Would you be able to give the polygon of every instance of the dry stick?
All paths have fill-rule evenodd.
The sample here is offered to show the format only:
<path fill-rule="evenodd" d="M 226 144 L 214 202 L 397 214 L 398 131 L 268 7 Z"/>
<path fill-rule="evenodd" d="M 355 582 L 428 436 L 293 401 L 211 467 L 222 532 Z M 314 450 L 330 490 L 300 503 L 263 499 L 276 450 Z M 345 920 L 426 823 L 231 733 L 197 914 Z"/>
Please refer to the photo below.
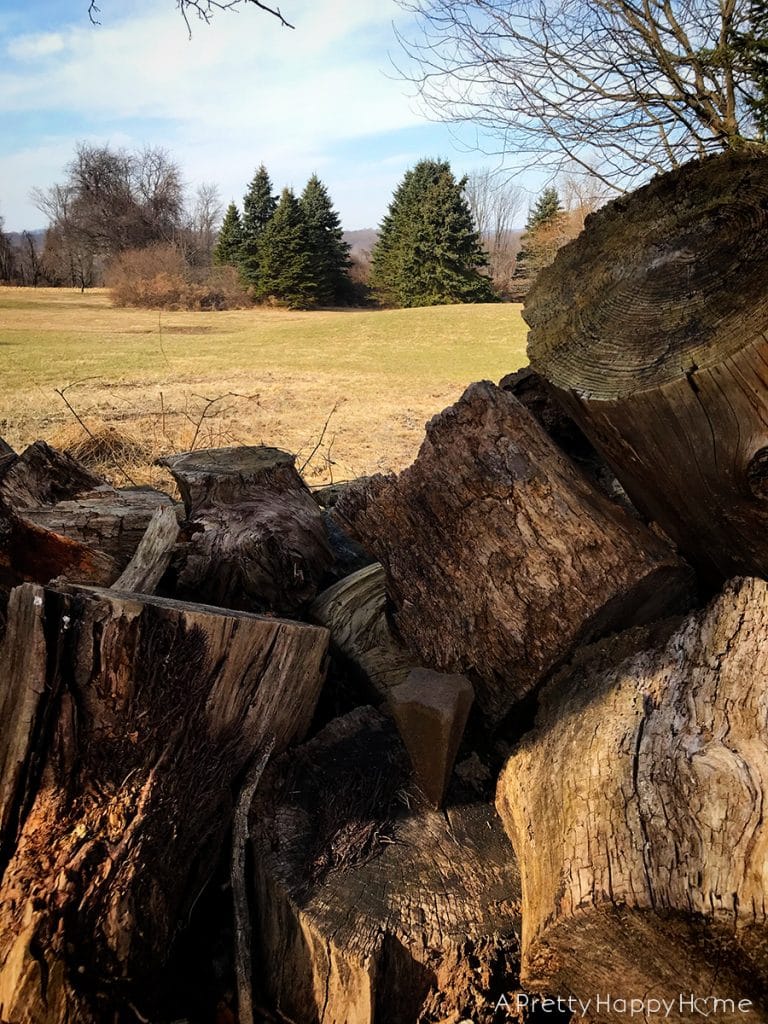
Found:
<path fill-rule="evenodd" d="M 95 436 L 66 397 L 65 392 L 71 388 L 85 381 L 98 378 L 90 377 L 92 378 L 84 378 L 71 383 L 62 389 L 53 389 L 60 396 L 67 407 L 81 427 L 91 438 L 95 440 Z M 109 458 L 116 467 L 133 486 L 139 486 L 136 482 L 130 475 L 114 454 L 110 451 Z"/>
<path fill-rule="evenodd" d="M 185 411 L 185 417 L 195 426 L 195 430 L 189 450 L 194 452 L 196 442 L 198 438 L 202 425 L 212 406 L 221 401 L 227 398 L 237 398 L 251 400 L 260 398 L 260 394 L 246 395 L 238 393 L 229 392 L 210 399 L 200 395 L 194 395 L 193 397 L 200 398 L 206 403 L 200 416 L 197 421 L 193 420 L 191 416 Z"/>
<path fill-rule="evenodd" d="M 246 884 L 246 850 L 249 837 L 249 814 L 256 790 L 275 746 L 275 737 L 273 736 L 248 772 L 235 807 L 233 825 L 231 877 L 234 911 L 235 937 L 235 965 L 239 1024 L 254 1024 L 252 982 L 252 930 Z"/>
<path fill-rule="evenodd" d="M 328 428 L 331 419 L 338 409 L 338 402 L 334 404 L 334 405 L 326 420 L 321 432 L 320 436 L 315 446 L 310 454 L 298 471 L 300 475 L 301 475 L 321 446 Z"/>

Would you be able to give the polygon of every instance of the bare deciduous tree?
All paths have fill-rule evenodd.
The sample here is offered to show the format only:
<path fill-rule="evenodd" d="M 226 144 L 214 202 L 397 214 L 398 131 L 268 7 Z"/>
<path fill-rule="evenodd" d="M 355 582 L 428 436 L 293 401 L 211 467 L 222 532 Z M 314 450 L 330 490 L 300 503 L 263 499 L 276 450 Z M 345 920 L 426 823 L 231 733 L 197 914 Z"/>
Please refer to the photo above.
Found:
<path fill-rule="evenodd" d="M 516 253 L 519 247 L 519 233 L 514 230 L 524 205 L 524 190 L 505 177 L 487 168 L 472 171 L 467 177 L 464 190 L 483 244 L 489 256 L 488 271 L 499 293 L 506 294 L 514 273 Z"/>
<path fill-rule="evenodd" d="M 620 188 L 698 155 L 740 144 L 757 136 L 754 114 L 747 103 L 755 88 L 743 63 L 736 59 L 731 41 L 747 22 L 749 0 L 515 0 L 398 0 L 414 18 L 414 34 L 400 39 L 416 70 L 402 72 L 418 85 L 422 98 L 443 119 L 472 122 L 500 140 L 500 150 L 559 172 L 567 162 L 595 168 L 604 181 Z"/>
<path fill-rule="evenodd" d="M 278 7 L 272 7 L 257 0 L 177 0 L 176 5 L 182 15 L 191 34 L 190 16 L 196 16 L 207 24 L 217 11 L 225 11 L 237 9 L 241 3 L 249 4 L 277 18 L 284 27 L 295 28 L 285 18 Z M 100 13 L 100 8 L 95 0 L 90 0 L 88 8 L 88 16 L 93 24 L 99 24 L 98 17 Z"/>

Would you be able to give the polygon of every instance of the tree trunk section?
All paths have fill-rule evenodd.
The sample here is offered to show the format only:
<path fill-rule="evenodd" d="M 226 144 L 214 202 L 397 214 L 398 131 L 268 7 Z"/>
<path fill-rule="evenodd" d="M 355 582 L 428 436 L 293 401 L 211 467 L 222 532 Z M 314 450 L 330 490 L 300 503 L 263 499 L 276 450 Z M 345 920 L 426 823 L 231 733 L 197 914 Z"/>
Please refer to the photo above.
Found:
<path fill-rule="evenodd" d="M 498 992 L 517 980 L 519 882 L 514 856 L 491 805 L 457 789 L 444 814 L 423 806 L 409 787 L 409 760 L 391 720 L 370 708 L 361 708 L 327 726 L 316 738 L 273 764 L 260 783 L 250 820 L 261 948 L 257 950 L 268 1000 L 288 1019 L 306 1024 L 406 1024 L 467 1018 L 489 1024 Z"/>
<path fill-rule="evenodd" d="M 190 452 L 160 460 L 170 470 L 181 491 L 187 511 L 189 541 L 178 576 L 179 596 L 202 599 L 223 607 L 294 615 L 316 596 L 320 580 L 333 561 L 320 509 L 295 468 L 293 455 L 266 447 L 243 447 Z"/>
<path fill-rule="evenodd" d="M 556 387 L 559 400 L 608 461 L 638 510 L 660 524 L 704 575 L 715 581 L 734 575 L 768 574 L 768 157 L 730 152 L 661 176 L 626 199 L 618 199 L 590 217 L 581 237 L 560 251 L 553 265 L 541 273 L 527 298 L 524 315 L 530 325 L 529 356 L 532 366 Z"/>
<path fill-rule="evenodd" d="M 467 674 L 474 684 L 478 705 L 489 725 L 495 725 L 580 642 L 626 625 L 649 620 L 687 600 L 691 574 L 668 545 L 598 492 L 555 445 L 540 426 L 513 396 L 485 382 L 471 386 L 458 403 L 430 421 L 417 461 L 396 478 L 374 477 L 364 490 L 347 490 L 333 512 L 384 565 L 398 629 L 421 663 L 437 670 Z"/>
<path fill-rule="evenodd" d="M 166 959 L 177 924 L 207 880 L 230 820 L 232 787 L 269 737 L 280 750 L 307 730 L 323 679 L 328 637 L 324 629 L 156 598 L 79 588 L 53 589 L 24 585 L 12 594 L 8 631 L 0 659 L 0 763 L 2 767 L 0 877 L 0 1018 L 19 1024 L 99 1024 L 133 1002 L 151 1018 L 151 987 L 141 987 Z"/>
<path fill-rule="evenodd" d="M 16 511 L 51 505 L 74 498 L 83 493 L 99 489 L 112 490 L 105 479 L 94 474 L 68 455 L 58 451 L 42 441 L 37 441 L 7 464 L 7 468 L 0 479 L 0 498 Z"/>
<path fill-rule="evenodd" d="M 768 784 L 764 726 L 768 701 L 768 584 L 753 579 L 731 582 L 710 607 L 655 632 L 640 629 L 604 642 L 544 687 L 535 729 L 521 740 L 498 780 L 497 807 L 515 847 L 521 869 L 523 898 L 523 984 L 539 990 L 586 999 L 609 993 L 629 999 L 673 999 L 676 1020 L 699 1021 L 707 1014 L 679 1011 L 680 993 L 708 999 L 709 1018 L 722 1022 L 764 1018 L 768 1009 L 768 831 L 763 810 Z M 628 1015 L 615 1008 L 596 1013 L 598 1021 L 625 1021 Z M 752 1000 L 755 1008 L 749 1015 L 720 1000 Z"/>
<path fill-rule="evenodd" d="M 115 583 L 115 590 L 127 590 L 137 594 L 153 594 L 170 565 L 174 547 L 179 536 L 179 522 L 174 507 L 158 508 L 150 520 L 146 530 L 131 560 Z"/>

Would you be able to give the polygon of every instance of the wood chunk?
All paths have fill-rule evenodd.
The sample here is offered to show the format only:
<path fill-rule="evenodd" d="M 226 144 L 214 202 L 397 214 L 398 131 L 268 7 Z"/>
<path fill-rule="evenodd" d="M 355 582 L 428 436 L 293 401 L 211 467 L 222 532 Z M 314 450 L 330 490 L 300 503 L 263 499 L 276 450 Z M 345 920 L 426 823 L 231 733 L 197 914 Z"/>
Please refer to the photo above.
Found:
<path fill-rule="evenodd" d="M 560 251 L 553 265 L 539 275 L 527 298 L 524 315 L 530 326 L 528 350 L 532 367 L 556 386 L 558 399 L 605 458 L 639 511 L 662 527 L 696 568 L 714 583 L 735 575 L 768 575 L 768 374 L 768 157 L 753 150 L 727 153 L 682 167 L 609 204 L 590 217 L 581 237 Z"/>
<path fill-rule="evenodd" d="M 37 441 L 16 458 L 0 479 L 0 497 L 7 506 L 18 512 L 74 498 L 84 492 L 93 491 L 101 487 L 111 490 L 105 479 L 92 473 L 70 456 L 58 451 L 42 441 Z"/>
<path fill-rule="evenodd" d="M 475 687 L 477 703 L 489 726 L 497 726 L 515 705 L 582 641 L 625 626 L 652 619 L 690 601 L 691 573 L 666 543 L 599 493 L 561 452 L 517 399 L 487 382 L 472 385 L 456 404 L 431 420 L 416 462 L 397 477 L 374 477 L 363 491 L 350 489 L 338 502 L 334 512 L 359 541 L 383 563 L 398 631 L 423 665 L 439 670 L 467 674 Z"/>
<path fill-rule="evenodd" d="M 520 861 L 523 892 L 523 982 L 534 989 L 585 998 L 617 991 L 627 998 L 679 999 L 680 993 L 707 996 L 709 1016 L 719 1022 L 766 1018 L 768 1011 L 768 828 L 763 811 L 768 784 L 768 760 L 765 755 L 765 710 L 768 705 L 768 583 L 752 579 L 732 581 L 709 607 L 691 615 L 659 639 L 637 632 L 604 642 L 544 687 L 535 729 L 523 737 L 498 780 L 497 804 Z M 750 1015 L 712 1006 L 712 998 L 755 1001 Z M 627 1019 L 618 1010 L 599 1016 L 607 1022 Z"/>
<path fill-rule="evenodd" d="M 330 630 L 332 648 L 360 675 L 378 697 L 387 699 L 393 687 L 404 682 L 414 665 L 414 658 L 395 637 L 387 620 L 386 608 L 385 573 L 380 563 L 374 563 L 342 580 L 319 595 L 311 605 L 308 613 L 310 620 L 326 627 Z"/>
<path fill-rule="evenodd" d="M 114 585 L 114 589 L 145 594 L 153 594 L 170 564 L 174 546 L 178 538 L 180 529 L 175 508 L 166 506 L 158 508 L 149 523 L 145 533 L 135 552 L 131 561 Z"/>
<path fill-rule="evenodd" d="M 333 561 L 320 510 L 295 468 L 293 456 L 273 448 L 247 447 L 196 451 L 159 460 L 171 471 L 184 497 L 189 523 L 189 542 L 183 554 L 178 577 L 178 591 L 181 596 L 200 598 L 223 607 L 294 614 L 317 595 L 318 585 Z"/>
<path fill-rule="evenodd" d="M 84 493 L 75 499 L 61 501 L 53 506 L 30 508 L 22 513 L 27 521 L 100 550 L 114 559 L 119 568 L 124 568 L 133 556 L 158 507 L 172 510 L 179 508 L 169 495 L 150 488 L 130 488 L 118 489 L 107 488 Z"/>
<path fill-rule="evenodd" d="M 411 671 L 406 681 L 392 689 L 389 696 L 389 705 L 423 791 L 435 807 L 442 806 L 474 697 L 473 686 L 465 676 L 435 672 L 418 668 Z"/>
<path fill-rule="evenodd" d="M 368 707 L 334 721 L 310 742 L 271 765 L 261 782 L 251 814 L 258 927 L 265 999 L 289 1019 L 308 1024 L 412 1024 L 469 1018 L 480 1024 L 490 1024 L 499 988 L 510 992 L 516 985 L 519 884 L 514 856 L 491 806 L 467 791 L 443 813 L 422 806 L 406 789 L 411 768 L 392 721 Z"/>
<path fill-rule="evenodd" d="M 188 913 L 213 868 L 230 820 L 232 786 L 271 736 L 280 750 L 308 729 L 324 675 L 328 635 L 322 628 L 151 597 L 79 588 L 55 589 L 25 585 L 13 594 L 8 633 L 0 657 L 0 765 L 11 770 L 3 774 L 0 849 L 0 1003 L 3 1018 L 18 1024 L 97 1024 L 112 1019 L 129 1004 L 140 986 L 165 960 L 180 919 Z M 141 1005 L 151 1013 L 145 988 Z"/>

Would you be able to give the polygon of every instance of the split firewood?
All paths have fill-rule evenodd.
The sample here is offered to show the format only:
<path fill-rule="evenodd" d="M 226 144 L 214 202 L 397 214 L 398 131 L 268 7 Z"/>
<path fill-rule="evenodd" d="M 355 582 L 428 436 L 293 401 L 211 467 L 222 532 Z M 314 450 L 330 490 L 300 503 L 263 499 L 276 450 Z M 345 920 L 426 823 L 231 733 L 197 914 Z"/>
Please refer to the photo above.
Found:
<path fill-rule="evenodd" d="M 751 152 L 727 152 L 659 177 L 627 198 L 619 198 L 591 216 L 581 237 L 561 250 L 552 266 L 541 272 L 527 298 L 524 315 L 530 325 L 529 356 L 532 366 L 556 387 L 559 400 L 606 459 L 639 511 L 660 524 L 693 564 L 714 581 L 734 575 L 768 575 L 768 231 L 768 157 Z"/>
<path fill-rule="evenodd" d="M 178 574 L 178 593 L 184 597 L 199 597 L 223 607 L 294 614 L 316 595 L 320 581 L 333 560 L 319 508 L 295 468 L 293 455 L 270 447 L 240 447 L 190 452 L 160 460 L 172 473 L 184 499 L 188 521 L 189 539 Z"/>
<path fill-rule="evenodd" d="M 78 588 L 55 589 L 26 585 L 12 592 L 7 636 L 0 657 L 0 764 L 2 768 L 0 858 L 0 1016 L 17 1024 L 100 1024 L 131 1004 L 139 1019 L 152 1019 L 151 988 L 146 982 L 166 959 L 175 931 L 209 877 L 230 822 L 233 786 L 270 736 L 280 751 L 307 731 L 323 679 L 329 634 L 322 628 L 150 597 Z"/>
<path fill-rule="evenodd" d="M 513 396 L 485 382 L 472 385 L 458 402 L 431 421 L 416 462 L 397 477 L 374 477 L 363 490 L 349 489 L 333 513 L 383 563 L 398 630 L 421 664 L 438 670 L 467 674 L 475 686 L 477 705 L 493 727 L 564 658 L 583 641 L 634 623 L 648 621 L 689 602 L 691 573 L 666 543 L 595 489 Z"/>
<path fill-rule="evenodd" d="M 708 608 L 655 631 L 637 630 L 597 645 L 544 687 L 534 730 L 522 737 L 498 782 L 497 806 L 512 839 L 520 865 L 523 891 L 523 983 L 532 988 L 585 999 L 609 992 L 647 1004 L 647 998 L 672 1000 L 677 1020 L 764 1020 L 768 1012 L 767 827 L 763 809 L 768 786 L 765 727 L 768 698 L 768 585 L 759 579 L 733 580 Z M 679 1012 L 679 994 L 701 996 L 703 1012 Z M 618 1006 L 594 1015 L 601 1021 L 627 1020 Z M 750 1014 L 738 1009 L 739 1000 L 752 1001 Z"/>
<path fill-rule="evenodd" d="M 158 508 L 150 521 L 142 538 L 129 564 L 113 586 L 117 590 L 147 594 L 154 593 L 170 564 L 174 549 L 180 530 L 177 514 L 173 507 L 166 506 Z"/>
<path fill-rule="evenodd" d="M 42 441 L 38 441 L 25 449 L 23 453 L 15 458 L 0 480 L 0 498 L 16 512 L 54 504 L 100 488 L 112 490 L 105 479 L 93 473 L 70 456 L 58 451 Z"/>
<path fill-rule="evenodd" d="M 394 635 L 387 618 L 386 604 L 385 573 L 380 563 L 375 563 L 352 574 L 321 593 L 310 606 L 308 613 L 310 620 L 328 628 L 331 636 L 331 649 L 355 675 L 370 687 L 371 695 L 386 700 L 394 686 L 404 682 L 414 664 L 413 656 Z"/>
<path fill-rule="evenodd" d="M 273 763 L 261 781 L 251 814 L 259 961 L 266 999 L 289 1020 L 322 1024 L 404 1024 L 469 1018 L 479 1024 L 491 1024 L 499 991 L 515 989 L 518 970 L 519 883 L 513 853 L 490 803 L 459 789 L 443 814 L 423 805 L 409 788 L 409 761 L 391 720 L 371 708 L 361 708 L 333 722 L 308 743 Z"/>

